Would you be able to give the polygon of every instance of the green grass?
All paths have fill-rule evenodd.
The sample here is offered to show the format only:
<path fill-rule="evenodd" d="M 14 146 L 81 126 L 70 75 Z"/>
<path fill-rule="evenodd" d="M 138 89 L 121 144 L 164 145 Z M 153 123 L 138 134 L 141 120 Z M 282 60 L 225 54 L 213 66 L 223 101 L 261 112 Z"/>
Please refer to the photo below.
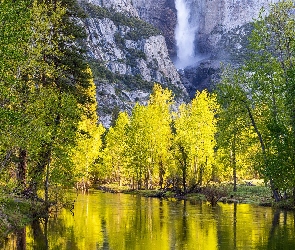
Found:
<path fill-rule="evenodd" d="M 35 218 L 34 217 L 42 210 L 41 204 L 31 202 L 25 199 L 15 196 L 5 195 L 0 198 L 0 238 L 5 237 L 10 231 L 22 228 Z"/>
<path fill-rule="evenodd" d="M 270 203 L 274 200 L 272 198 L 272 193 L 269 187 L 261 186 L 253 186 L 239 185 L 236 192 L 231 191 L 230 194 L 233 198 L 237 200 L 241 203 L 248 203 L 257 204 Z"/>
<path fill-rule="evenodd" d="M 222 202 L 233 202 L 255 204 L 267 204 L 272 205 L 273 203 L 272 193 L 269 187 L 263 186 L 256 182 L 257 186 L 247 186 L 244 184 L 239 184 L 237 187 L 237 191 L 233 193 L 233 185 L 228 183 L 226 184 L 210 186 L 211 192 L 218 194 L 222 194 Z M 130 190 L 130 188 L 123 186 L 119 187 L 117 184 L 109 184 L 104 186 L 106 191 L 111 191 L 132 194 L 141 195 L 145 197 L 153 197 L 170 198 L 174 197 L 184 199 L 199 201 L 206 201 L 205 193 L 207 192 L 199 193 L 190 193 L 181 196 L 177 196 L 175 192 L 159 190 L 156 189 L 152 190 Z M 216 189 L 216 192 L 213 190 Z"/>

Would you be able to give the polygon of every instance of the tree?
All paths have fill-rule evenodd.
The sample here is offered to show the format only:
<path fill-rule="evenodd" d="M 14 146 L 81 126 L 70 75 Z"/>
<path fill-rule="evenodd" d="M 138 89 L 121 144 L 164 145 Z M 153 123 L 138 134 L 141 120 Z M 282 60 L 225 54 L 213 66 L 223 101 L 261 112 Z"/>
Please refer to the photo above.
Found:
<path fill-rule="evenodd" d="M 215 137 L 217 129 L 216 123 L 217 123 L 216 115 L 219 109 L 216 98 L 216 94 L 210 94 L 205 90 L 201 92 L 197 92 L 195 99 L 192 100 L 191 110 L 192 120 L 192 131 L 196 139 L 192 153 L 193 157 L 194 165 L 195 170 L 198 175 L 198 184 L 201 185 L 204 180 L 207 181 L 211 179 L 212 175 L 212 166 L 214 161 L 215 149 L 216 142 Z"/>
<path fill-rule="evenodd" d="M 251 162 L 253 162 L 247 154 L 251 148 L 252 154 L 256 152 L 253 147 L 253 130 L 251 130 L 251 122 L 248 115 L 247 109 L 243 100 L 244 93 L 243 90 L 243 82 L 239 82 L 242 76 L 229 67 L 223 69 L 222 80 L 219 84 L 216 91 L 220 108 L 218 115 L 218 125 L 217 140 L 219 165 L 225 165 L 225 169 L 227 169 L 229 165 L 232 170 L 232 176 L 234 183 L 233 191 L 237 190 L 237 170 L 247 169 L 250 174 L 251 170 Z"/>
<path fill-rule="evenodd" d="M 118 182 L 120 186 L 121 186 L 124 179 L 128 179 L 127 167 L 129 163 L 129 159 L 127 151 L 128 151 L 128 146 L 127 129 L 129 125 L 129 115 L 125 112 L 120 112 L 116 121 L 115 122 L 114 126 L 109 128 L 105 138 L 105 147 L 103 151 L 103 165 L 106 166 L 105 171 L 109 173 L 109 177 L 110 176 L 114 177 L 111 179 Z"/>
<path fill-rule="evenodd" d="M 170 124 L 171 122 L 171 115 L 170 111 L 173 100 L 171 91 L 167 89 L 162 89 L 162 86 L 156 84 L 151 95 L 147 106 L 136 104 L 133 110 L 130 120 L 130 125 L 126 128 L 127 133 L 128 157 L 129 166 L 127 168 L 132 179 L 136 179 L 138 189 L 142 188 L 144 182 L 145 189 L 147 189 L 158 183 L 161 189 L 163 187 L 165 175 L 167 171 L 171 157 L 170 150 L 172 137 Z M 110 132 L 114 132 L 111 129 Z"/>
<path fill-rule="evenodd" d="M 269 180 L 276 202 L 281 199 L 279 191 L 293 189 L 295 181 L 294 163 L 293 159 L 294 155 L 294 128 L 293 123 L 294 111 L 293 98 L 292 99 L 294 87 L 292 74 L 293 70 L 294 52 L 294 17 L 293 13 L 294 5 L 293 1 L 289 0 L 270 5 L 270 13 L 265 17 L 261 14 L 254 24 L 254 29 L 249 39 L 251 52 L 244 66 L 233 74 L 236 87 L 232 93 L 227 93 L 236 101 L 241 112 L 247 112 L 258 142 L 260 143 L 261 153 L 256 157 L 260 159 L 259 171 L 267 183 Z"/>
<path fill-rule="evenodd" d="M 172 143 L 172 137 L 171 124 L 172 120 L 171 113 L 171 107 L 174 101 L 173 100 L 172 92 L 167 89 L 163 89 L 159 84 L 155 84 L 147 106 L 147 115 L 148 121 L 147 125 L 150 153 L 149 162 L 154 166 L 153 169 L 154 175 L 159 175 L 159 187 L 162 188 L 164 183 L 164 178 L 169 166 L 171 162 L 171 155 L 170 150 Z"/>
<path fill-rule="evenodd" d="M 29 40 L 30 33 L 29 28 L 30 13 L 28 10 L 28 1 L 16 1 L 12 2 L 6 1 L 0 1 L 0 20 L 1 24 L 0 31 L 0 99 L 0 125 L 1 129 L 0 134 L 0 172 L 9 165 L 14 155 L 18 154 L 17 149 L 22 143 L 22 140 L 16 136 L 17 128 L 21 129 L 23 124 L 26 124 L 26 120 L 22 119 L 22 109 L 18 107 L 22 106 L 22 102 L 27 99 L 27 91 L 28 85 L 21 81 L 20 75 L 22 66 L 26 63 L 27 59 L 26 50 Z M 17 171 L 17 181 L 19 186 L 24 187 L 25 183 L 26 163 L 19 161 L 19 171 Z M 25 157 L 25 152 L 19 149 L 19 155 Z"/>
<path fill-rule="evenodd" d="M 136 104 L 132 111 L 132 115 L 130 121 L 130 125 L 127 130 L 128 146 L 128 157 L 130 157 L 129 167 L 129 173 L 132 179 L 132 186 L 136 185 L 137 189 L 142 189 L 142 183 L 143 177 L 148 175 L 148 171 L 149 171 L 147 167 L 148 163 L 147 162 L 149 157 L 148 152 L 149 152 L 148 143 L 148 139 L 147 141 L 148 135 L 146 129 L 147 118 L 146 115 L 146 107 L 138 104 Z"/>
<path fill-rule="evenodd" d="M 93 98 L 88 92 L 91 76 L 87 69 L 86 56 L 82 44 L 85 33 L 77 18 L 80 14 L 76 1 L 33 1 L 14 1 L 13 3 L 1 1 L 0 5 L 1 11 L 0 17 L 2 21 L 1 29 L 0 50 L 1 59 L 0 72 L 1 81 L 0 112 L 1 120 L 4 130 L 0 133 L 1 145 L 1 158 L 3 163 L 7 164 L 9 156 L 16 155 L 19 159 L 14 163 L 22 191 L 34 199 L 37 195 L 38 188 L 45 190 L 45 202 L 48 206 L 50 185 L 62 185 L 70 182 L 72 176 L 70 155 L 75 144 L 79 121 L 87 115 L 87 109 L 82 109 L 83 105 L 91 102 Z"/>
<path fill-rule="evenodd" d="M 45 200 L 48 200 L 49 177 L 52 182 L 61 183 L 65 183 L 71 178 L 69 175 L 69 155 L 75 142 L 75 134 L 80 117 L 83 112 L 79 105 L 88 102 L 87 92 L 90 76 L 87 70 L 87 65 L 81 50 L 81 46 L 78 40 L 80 38 L 79 29 L 74 20 L 70 4 L 62 1 L 32 1 L 31 10 L 31 24 L 32 34 L 30 38 L 30 45 L 28 50 L 29 60 L 23 74 L 23 78 L 26 82 L 30 82 L 36 87 L 32 89 L 32 99 L 31 97 L 32 108 L 28 109 L 28 115 L 32 120 L 32 124 L 38 125 L 30 128 L 35 132 L 35 150 L 32 154 L 35 165 L 31 164 L 29 175 L 31 180 L 29 184 L 28 191 L 33 197 L 37 195 L 38 186 L 44 182 L 45 196 Z M 62 173 L 59 177 L 54 179 L 54 168 L 60 164 L 59 172 Z M 41 112 L 36 111 L 41 108 Z M 62 165 L 66 169 L 61 169 Z"/>
<path fill-rule="evenodd" d="M 214 159 L 215 138 L 216 130 L 216 118 L 215 116 L 218 110 L 218 106 L 216 100 L 216 96 L 213 94 L 209 94 L 206 90 L 200 93 L 198 91 L 195 98 L 191 104 L 184 104 L 180 106 L 179 111 L 174 121 L 175 132 L 174 145 L 174 154 L 182 173 L 182 181 L 184 192 L 186 191 L 187 183 L 187 178 L 190 178 L 191 186 L 198 185 L 202 185 L 202 181 L 209 181 L 212 176 L 212 166 Z"/>
<path fill-rule="evenodd" d="M 88 94 L 90 102 L 85 105 L 81 106 L 83 112 L 81 120 L 78 125 L 78 130 L 76 133 L 76 145 L 73 150 L 73 154 L 72 158 L 75 168 L 73 170 L 77 176 L 78 186 L 84 190 L 88 188 L 88 183 L 90 182 L 91 174 L 94 170 L 94 166 L 95 160 L 99 157 L 102 145 L 102 141 L 101 137 L 105 130 L 101 124 L 98 124 L 97 108 L 96 93 L 96 88 L 94 83 L 92 79 L 91 86 L 88 90 Z M 92 70 L 88 69 L 90 72 Z"/>
<path fill-rule="evenodd" d="M 294 14 L 293 14 L 294 5 L 293 1 L 288 0 L 271 5 L 270 14 L 264 18 L 260 17 L 255 23 L 253 33 L 250 39 L 250 44 L 253 51 L 253 59 L 246 63 L 245 71 L 254 72 L 248 80 L 250 88 L 252 92 L 252 101 L 259 113 L 260 118 L 257 122 L 257 131 L 259 130 L 264 142 L 264 154 L 266 158 L 264 167 L 260 169 L 265 178 L 273 183 L 273 189 L 285 190 L 294 188 L 295 179 L 294 164 L 294 103 L 293 99 L 294 89 L 294 82 L 293 78 L 294 66 L 294 36 L 295 32 L 294 27 Z M 280 200 L 279 195 L 275 195 L 276 200 Z M 256 60 L 259 60 L 259 66 Z"/>

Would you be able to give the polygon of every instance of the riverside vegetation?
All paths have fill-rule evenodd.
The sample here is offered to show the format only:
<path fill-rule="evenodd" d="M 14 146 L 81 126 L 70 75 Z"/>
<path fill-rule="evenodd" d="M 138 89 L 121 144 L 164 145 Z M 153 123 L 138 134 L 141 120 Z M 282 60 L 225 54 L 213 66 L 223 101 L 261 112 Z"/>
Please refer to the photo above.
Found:
<path fill-rule="evenodd" d="M 253 25 L 253 31 L 249 41 L 250 54 L 240 68 L 224 67 L 220 82 L 213 94 L 207 91 L 197 92 L 195 98 L 189 103 L 176 107 L 172 91 L 155 84 L 147 105 L 136 104 L 131 114 L 124 112 L 113 113 L 112 127 L 106 129 L 97 123 L 95 88 L 83 45 L 85 34 L 77 19 L 84 17 L 75 0 L 29 1 L 18 0 L 13 2 L 0 0 L 0 20 L 4 25 L 0 25 L 0 128 L 0 208 L 1 234 L 5 234 L 16 221 L 22 221 L 21 226 L 35 216 L 48 212 L 50 207 L 63 202 L 62 195 L 64 189 L 74 186 L 78 189 L 87 189 L 93 184 L 101 185 L 113 183 L 134 190 L 143 190 L 157 189 L 189 197 L 188 192 L 201 190 L 210 198 L 225 191 L 213 187 L 219 182 L 232 181 L 233 199 L 239 200 L 239 194 L 250 191 L 253 197 L 257 189 L 270 198 L 267 189 L 271 192 L 275 202 L 294 209 L 295 197 L 295 100 L 294 62 L 295 46 L 294 1 L 284 1 L 271 6 L 270 14 L 264 18 L 263 12 Z M 268 187 L 244 187 L 236 185 L 238 179 L 251 179 L 260 177 Z M 13 206 L 21 214 L 25 214 L 24 220 L 18 219 L 22 215 L 8 213 Z"/>

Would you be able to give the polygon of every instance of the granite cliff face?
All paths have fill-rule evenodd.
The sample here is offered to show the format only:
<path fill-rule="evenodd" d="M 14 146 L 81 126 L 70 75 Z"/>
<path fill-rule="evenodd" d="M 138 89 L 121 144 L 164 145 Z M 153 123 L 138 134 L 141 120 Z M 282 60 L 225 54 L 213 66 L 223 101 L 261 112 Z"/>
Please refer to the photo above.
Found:
<path fill-rule="evenodd" d="M 251 33 L 252 27 L 251 22 L 258 17 L 262 6 L 268 12 L 269 4 L 278 2 L 278 0 L 195 0 L 175 0 L 178 7 L 177 11 L 183 15 L 184 10 L 179 7 L 184 5 L 188 12 L 186 16 L 188 24 L 186 28 L 195 33 L 194 45 L 194 59 L 188 67 L 187 64 L 176 61 L 176 65 L 186 65 L 179 72 L 181 76 L 182 82 L 186 87 L 191 97 L 193 97 L 196 90 L 201 90 L 205 88 L 211 88 L 218 79 L 220 68 L 220 62 L 226 63 L 230 63 L 234 65 L 239 65 L 245 56 L 247 44 L 247 36 Z M 176 36 L 176 44 L 180 44 L 177 40 L 182 38 Z"/>
<path fill-rule="evenodd" d="M 186 6 L 189 11 L 188 20 L 191 30 L 194 30 L 195 36 L 194 44 L 195 52 L 195 56 L 198 62 L 192 64 L 184 69 L 179 70 L 182 82 L 186 87 L 192 98 L 197 90 L 201 90 L 205 88 L 212 87 L 212 83 L 218 78 L 218 74 L 220 70 L 220 62 L 230 63 L 236 65 L 241 63 L 246 51 L 247 42 L 247 38 L 251 31 L 252 27 L 250 23 L 257 18 L 262 7 L 268 10 L 269 4 L 278 2 L 280 0 L 181 0 Z M 176 0 L 159 0 L 156 5 L 154 0 L 134 0 L 133 5 L 137 10 L 139 16 L 148 22 L 151 23 L 160 29 L 165 37 L 171 58 L 176 62 L 177 60 L 177 42 L 175 38 L 175 32 L 177 25 L 177 10 L 175 4 Z"/>
<path fill-rule="evenodd" d="M 122 13 L 127 15 L 128 16 L 134 16 L 138 17 L 138 15 L 137 11 L 134 7 L 132 3 L 132 0 L 78 0 L 79 3 L 82 3 L 82 5 L 86 3 L 96 5 L 94 6 L 99 6 L 104 7 L 104 8 L 113 10 L 113 11 Z"/>
<path fill-rule="evenodd" d="M 175 58 L 176 56 L 175 29 L 177 21 L 177 15 L 175 7 L 175 0 L 133 0 L 132 2 L 137 11 L 139 17 L 149 23 L 150 23 L 159 29 L 165 37 L 168 50 L 171 58 Z"/>
<path fill-rule="evenodd" d="M 198 26 L 198 30 L 196 34 L 196 41 L 198 45 L 197 47 L 201 52 L 205 51 L 215 51 L 221 45 L 224 34 L 225 35 L 232 32 L 242 36 L 246 34 L 241 28 L 253 21 L 253 19 L 257 18 L 262 7 L 268 10 L 269 4 L 277 2 L 280 0 L 212 0 L 208 1 L 200 0 L 185 0 L 190 7 L 191 13 L 195 13 L 192 17 L 191 22 Z M 235 47 L 240 47 L 240 45 L 236 43 Z"/>
<path fill-rule="evenodd" d="M 109 126 L 115 112 L 119 110 L 125 110 L 130 111 L 136 102 L 144 103 L 147 101 L 155 81 L 161 84 L 165 87 L 169 87 L 175 94 L 177 102 L 180 103 L 188 99 L 187 91 L 181 83 L 180 77 L 169 55 L 164 36 L 162 36 L 160 31 L 153 26 L 138 18 L 138 13 L 130 1 L 105 1 L 89 0 L 87 1 L 80 1 L 80 6 L 84 9 L 88 16 L 84 21 L 84 25 L 88 34 L 87 45 L 87 49 L 96 82 L 99 108 L 99 115 L 101 120 L 105 126 Z"/>
<path fill-rule="evenodd" d="M 212 86 L 218 76 L 221 62 L 229 63 L 237 65 L 241 63 L 244 56 L 248 36 L 252 30 L 251 22 L 253 18 L 257 18 L 262 7 L 267 10 L 270 3 L 278 2 L 280 0 L 83 0 L 79 0 L 80 4 L 85 10 L 88 16 L 84 23 L 88 33 L 87 45 L 97 83 L 100 109 L 99 114 L 105 125 L 109 126 L 113 110 L 124 109 L 131 110 L 134 102 L 138 101 L 143 103 L 148 99 L 152 86 L 155 81 L 174 90 L 177 95 L 178 102 L 186 101 L 188 90 L 190 97 L 194 96 L 196 90 L 201 90 Z M 188 9 L 187 21 L 195 36 L 193 43 L 195 60 L 191 65 L 177 71 L 171 60 L 177 62 L 178 39 L 186 39 L 176 36 L 176 31 L 179 24 L 179 10 L 176 5 L 176 1 L 181 1 Z"/>

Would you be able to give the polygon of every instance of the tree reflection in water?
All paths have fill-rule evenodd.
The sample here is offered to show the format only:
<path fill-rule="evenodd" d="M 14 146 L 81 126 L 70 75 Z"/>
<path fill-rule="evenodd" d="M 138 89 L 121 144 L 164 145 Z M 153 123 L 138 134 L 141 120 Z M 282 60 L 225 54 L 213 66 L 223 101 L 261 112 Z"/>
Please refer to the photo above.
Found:
<path fill-rule="evenodd" d="M 34 221 L 31 225 L 10 235 L 3 248 L 5 250 L 23 249 L 27 250 L 36 249 L 67 249 L 71 250 L 90 249 L 135 250 L 148 249 L 174 250 L 184 249 L 188 250 L 205 249 L 226 249 L 293 249 L 295 244 L 295 224 L 294 213 L 245 204 L 225 204 L 219 203 L 215 208 L 206 203 L 176 200 L 167 200 L 120 194 L 111 194 L 95 192 L 91 194 L 79 195 L 75 204 L 74 214 L 67 210 L 63 210 L 47 219 Z"/>

